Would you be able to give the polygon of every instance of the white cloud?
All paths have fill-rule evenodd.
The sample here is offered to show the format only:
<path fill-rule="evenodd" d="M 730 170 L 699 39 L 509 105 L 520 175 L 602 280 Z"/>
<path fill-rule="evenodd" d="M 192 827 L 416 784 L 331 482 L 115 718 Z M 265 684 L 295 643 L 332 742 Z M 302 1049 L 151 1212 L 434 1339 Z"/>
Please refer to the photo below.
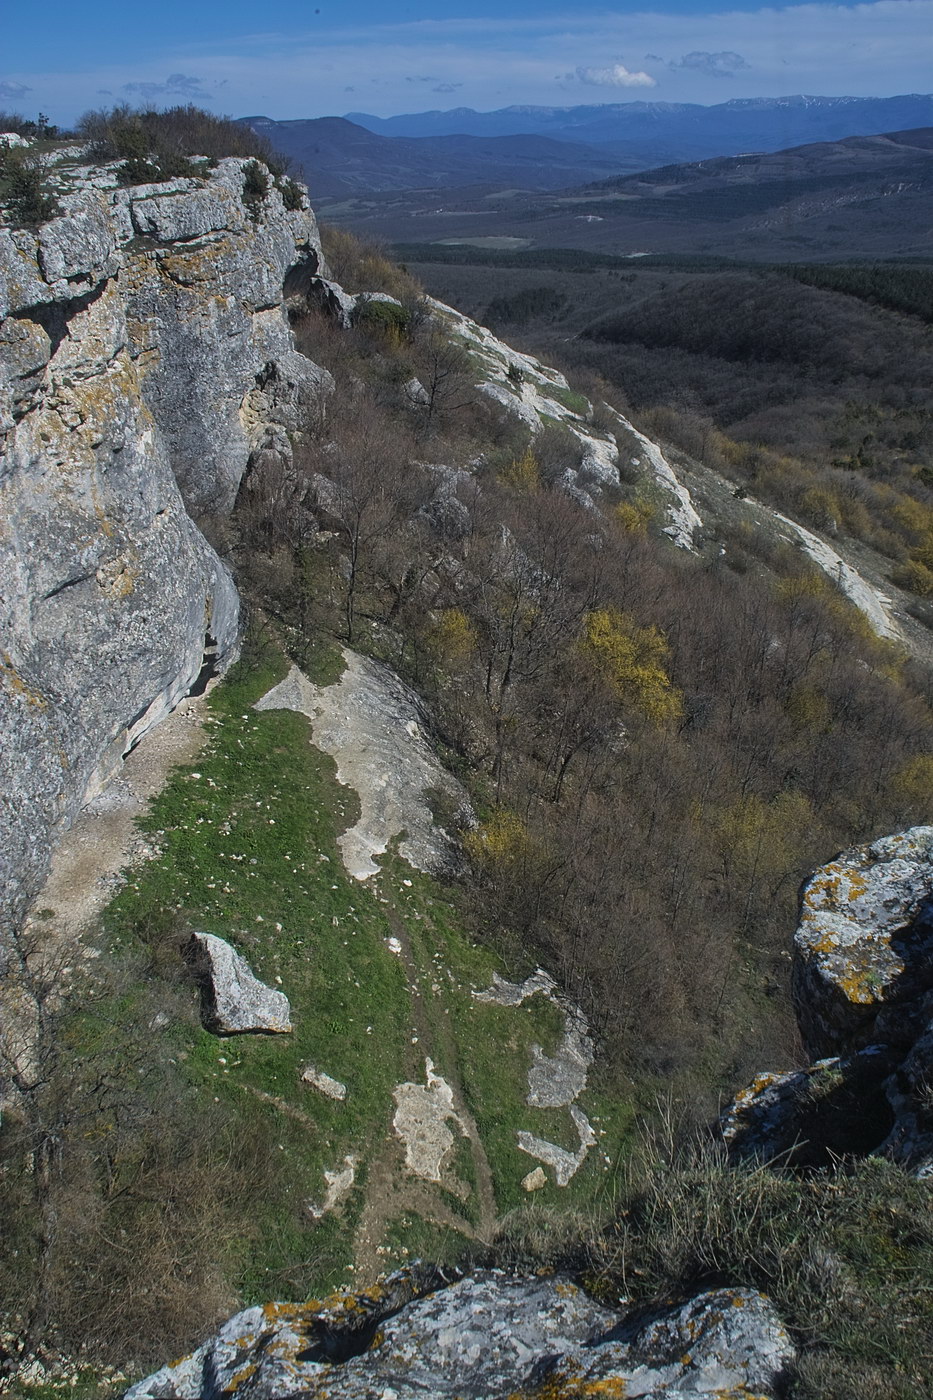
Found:
<path fill-rule="evenodd" d="M 644 71 L 630 72 L 621 62 L 608 67 L 577 67 L 576 74 L 580 81 L 589 85 L 631 88 L 636 87 L 653 87 L 657 85 L 656 79 Z"/>
<path fill-rule="evenodd" d="M 18 99 L 23 97 L 33 90 L 32 88 L 21 83 L 16 82 L 0 81 L 0 99 Z"/>

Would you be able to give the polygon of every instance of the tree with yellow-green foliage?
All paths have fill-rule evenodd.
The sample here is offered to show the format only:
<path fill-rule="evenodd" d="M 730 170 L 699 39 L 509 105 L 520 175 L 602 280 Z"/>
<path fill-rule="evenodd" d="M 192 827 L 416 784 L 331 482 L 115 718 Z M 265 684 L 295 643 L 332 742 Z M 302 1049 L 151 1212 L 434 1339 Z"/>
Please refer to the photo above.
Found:
<path fill-rule="evenodd" d="M 582 648 L 617 693 L 620 700 L 652 723 L 660 726 L 681 719 L 683 712 L 683 696 L 673 685 L 666 669 L 669 652 L 663 633 L 655 625 L 640 629 L 628 614 L 613 608 L 590 611 L 585 620 Z"/>

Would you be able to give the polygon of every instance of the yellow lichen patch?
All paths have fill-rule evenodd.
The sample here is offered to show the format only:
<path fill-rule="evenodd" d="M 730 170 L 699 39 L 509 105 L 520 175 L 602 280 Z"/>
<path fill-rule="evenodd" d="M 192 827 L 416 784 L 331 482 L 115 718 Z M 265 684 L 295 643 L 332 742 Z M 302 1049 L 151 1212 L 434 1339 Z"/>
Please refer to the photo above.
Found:
<path fill-rule="evenodd" d="M 235 1392 L 238 1388 L 251 1378 L 257 1371 L 257 1362 L 249 1362 L 231 1378 L 230 1386 L 230 1390 Z"/>
<path fill-rule="evenodd" d="M 303 1316 L 306 1312 L 309 1305 L 287 1302 L 269 1302 L 262 1306 L 263 1319 L 268 1323 L 272 1324 L 284 1320 L 289 1320 Z"/>
<path fill-rule="evenodd" d="M 26 682 L 22 678 L 14 666 L 8 654 L 0 651 L 0 677 L 16 695 L 21 696 L 30 706 L 40 709 L 45 709 L 48 705 L 46 699 Z"/>
<path fill-rule="evenodd" d="M 230 243 L 228 239 L 222 239 L 185 252 L 175 252 L 158 260 L 158 269 L 166 279 L 184 286 L 189 286 L 215 278 L 218 274 L 217 265 L 230 254 Z"/>
<path fill-rule="evenodd" d="M 140 575 L 140 570 L 131 560 L 131 555 L 125 554 L 105 562 L 96 572 L 96 578 L 101 591 L 109 598 L 116 601 L 130 596 L 134 592 L 136 581 Z"/>
<path fill-rule="evenodd" d="M 515 1391 L 508 1396 L 506 1400 L 585 1400 L 589 1397 L 600 1397 L 604 1400 L 624 1400 L 628 1393 L 628 1383 L 623 1377 L 610 1377 L 599 1379 L 589 1379 L 581 1375 L 579 1367 L 572 1363 L 559 1370 L 555 1370 L 539 1385 L 532 1390 Z"/>

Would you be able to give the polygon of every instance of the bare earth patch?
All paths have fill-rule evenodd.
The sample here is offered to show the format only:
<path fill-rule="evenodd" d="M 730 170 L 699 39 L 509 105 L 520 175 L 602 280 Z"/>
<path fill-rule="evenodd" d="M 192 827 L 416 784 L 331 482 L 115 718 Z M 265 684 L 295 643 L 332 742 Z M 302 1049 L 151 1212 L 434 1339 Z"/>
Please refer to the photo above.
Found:
<path fill-rule="evenodd" d="M 192 762 L 205 744 L 205 696 L 185 699 L 127 756 L 118 775 L 80 812 L 70 829 L 61 836 L 52 858 L 50 874 L 35 903 L 26 929 L 40 930 L 44 940 L 54 941 L 80 937 L 97 919 L 119 888 L 122 870 L 156 855 L 151 839 L 137 830 L 136 821 L 165 785 L 175 766 Z"/>

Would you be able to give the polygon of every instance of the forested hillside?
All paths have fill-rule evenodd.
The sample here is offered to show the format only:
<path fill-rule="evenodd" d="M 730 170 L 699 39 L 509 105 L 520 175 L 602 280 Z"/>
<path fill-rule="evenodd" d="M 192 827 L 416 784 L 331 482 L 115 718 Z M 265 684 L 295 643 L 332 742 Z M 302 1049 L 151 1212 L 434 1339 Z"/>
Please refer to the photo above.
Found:
<path fill-rule="evenodd" d="M 3 945 L 15 998 L 0 1041 L 4 1087 L 0 1161 L 6 1225 L 0 1237 L 0 1364 L 28 1394 L 102 1395 L 201 1342 L 240 1305 L 303 1301 L 417 1258 L 571 1270 L 601 1299 L 682 1299 L 713 1285 L 772 1290 L 800 1356 L 781 1382 L 797 1400 L 921 1400 L 928 1391 L 928 1291 L 917 1287 L 933 1246 L 925 1187 L 892 1162 L 846 1159 L 811 1173 L 727 1167 L 707 1131 L 723 1104 L 765 1065 L 803 1062 L 788 983 L 800 883 L 838 851 L 933 816 L 933 693 L 922 597 L 930 570 L 929 328 L 919 314 L 867 298 L 885 282 L 831 284 L 780 270 L 654 268 L 541 277 L 470 273 L 493 329 L 429 295 L 409 270 L 336 229 L 319 236 L 302 190 L 238 144 L 192 169 L 187 111 L 169 120 L 97 113 L 98 166 L 57 171 L 58 220 L 15 229 L 50 307 L 61 292 L 40 278 L 40 255 L 81 218 L 104 230 L 76 272 L 101 292 L 70 307 L 67 334 L 17 370 L 12 467 L 19 521 L 48 498 L 31 481 L 50 413 L 66 426 L 72 487 L 54 498 L 98 549 L 93 571 L 59 570 L 24 616 L 51 602 L 74 632 L 90 597 L 108 624 L 108 677 L 156 644 L 134 536 L 123 546 L 123 515 L 158 467 L 160 491 L 139 532 L 147 541 L 171 509 L 244 610 L 228 604 L 221 648 L 202 587 L 172 688 L 180 707 L 150 734 L 119 692 L 109 762 L 36 903 Z M 21 667 L 2 666 L 7 710 L 43 721 L 60 699 L 26 647 Z M 93 373 L 110 387 L 115 360 L 129 428 L 84 384 Z M 127 441 L 156 447 L 123 477 Z M 40 336 L 24 302 L 16 345 Z M 184 588 L 169 555 L 155 564 Z"/>

